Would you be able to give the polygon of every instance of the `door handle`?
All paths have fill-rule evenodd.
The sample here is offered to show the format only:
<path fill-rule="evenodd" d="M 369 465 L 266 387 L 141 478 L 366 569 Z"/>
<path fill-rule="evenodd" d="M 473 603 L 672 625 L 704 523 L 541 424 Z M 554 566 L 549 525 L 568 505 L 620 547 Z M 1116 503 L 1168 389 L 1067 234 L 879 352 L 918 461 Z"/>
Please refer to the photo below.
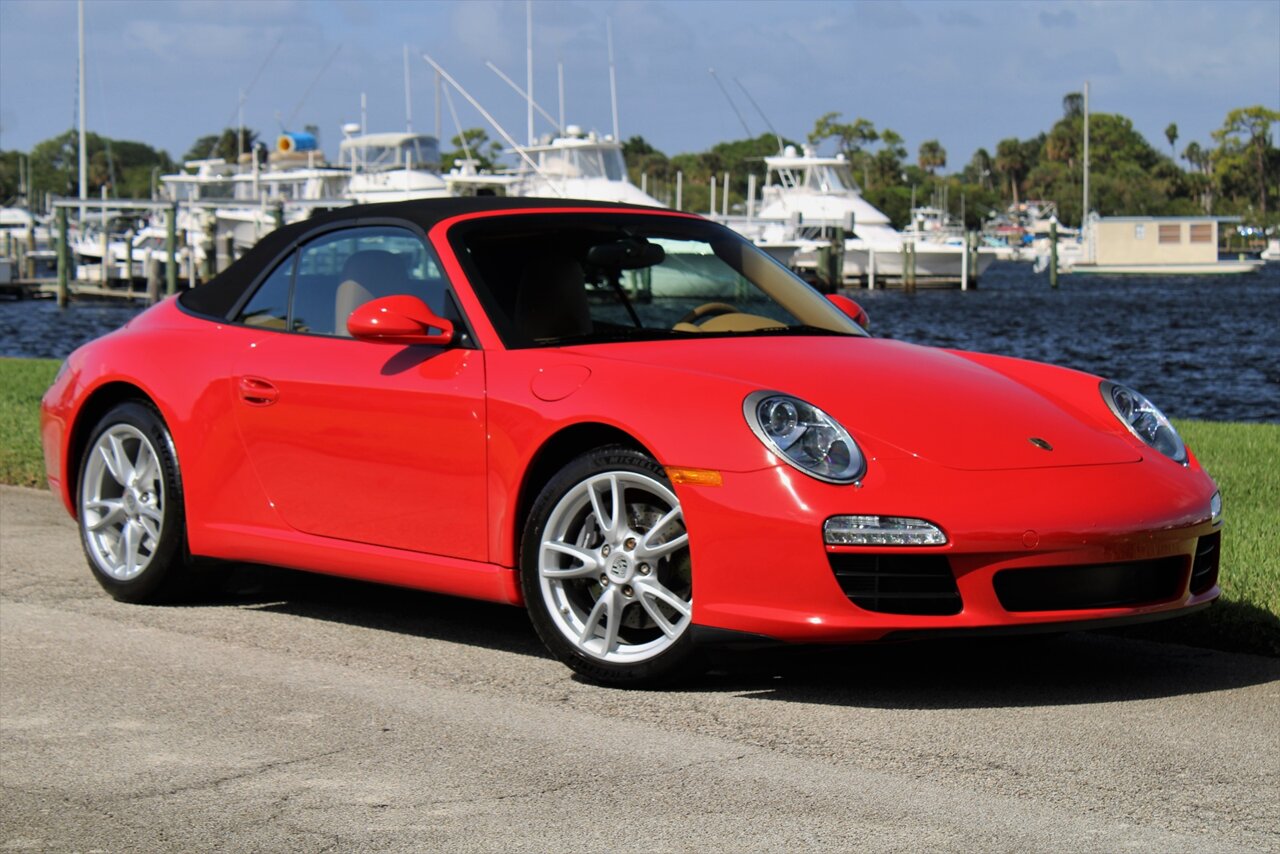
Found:
<path fill-rule="evenodd" d="M 240 397 L 245 403 L 255 406 L 267 406 L 277 402 L 279 395 L 279 391 L 273 384 L 266 380 L 258 377 L 245 376 L 240 378 L 238 384 L 238 392 Z"/>

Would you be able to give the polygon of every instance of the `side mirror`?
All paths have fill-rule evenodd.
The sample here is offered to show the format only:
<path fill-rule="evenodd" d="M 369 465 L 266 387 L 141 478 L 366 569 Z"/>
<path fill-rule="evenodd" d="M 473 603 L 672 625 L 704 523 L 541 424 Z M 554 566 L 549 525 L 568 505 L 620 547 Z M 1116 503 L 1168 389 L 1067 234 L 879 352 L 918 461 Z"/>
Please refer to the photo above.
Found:
<path fill-rule="evenodd" d="M 371 300 L 358 307 L 347 319 L 347 328 L 352 337 L 365 341 L 406 345 L 423 344 L 448 347 L 454 340 L 454 328 L 451 322 L 439 317 L 420 298 L 409 295 L 394 295 Z"/>
<path fill-rule="evenodd" d="M 869 318 L 865 310 L 856 302 L 850 298 L 839 294 L 830 294 L 826 297 L 847 316 L 864 329 L 869 329 Z"/>

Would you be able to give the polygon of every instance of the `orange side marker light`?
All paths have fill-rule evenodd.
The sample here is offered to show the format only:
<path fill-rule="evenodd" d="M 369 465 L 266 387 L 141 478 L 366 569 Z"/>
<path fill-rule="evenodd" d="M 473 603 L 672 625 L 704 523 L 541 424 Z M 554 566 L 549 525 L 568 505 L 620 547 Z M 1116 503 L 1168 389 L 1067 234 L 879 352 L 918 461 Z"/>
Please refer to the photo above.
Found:
<path fill-rule="evenodd" d="M 679 485 L 722 486 L 723 480 L 720 471 L 712 470 L 669 466 L 664 469 L 673 484 Z"/>

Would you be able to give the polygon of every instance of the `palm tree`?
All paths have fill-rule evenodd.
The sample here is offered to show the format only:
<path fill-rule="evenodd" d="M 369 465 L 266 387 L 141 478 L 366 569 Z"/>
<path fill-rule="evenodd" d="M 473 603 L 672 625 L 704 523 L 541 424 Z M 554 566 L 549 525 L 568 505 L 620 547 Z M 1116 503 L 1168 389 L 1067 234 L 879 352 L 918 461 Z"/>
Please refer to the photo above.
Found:
<path fill-rule="evenodd" d="M 1015 138 L 1007 138 L 998 143 L 995 161 L 996 172 L 1008 177 L 1013 203 L 1018 205 L 1018 183 L 1026 166 L 1023 156 L 1021 143 Z"/>
<path fill-rule="evenodd" d="M 932 175 L 937 168 L 946 167 L 946 152 L 938 140 L 927 140 L 920 145 L 918 153 L 918 165 Z"/>
<path fill-rule="evenodd" d="M 1170 123 L 1166 128 L 1164 132 L 1167 139 L 1171 147 L 1171 153 L 1176 159 L 1176 149 L 1175 147 L 1178 136 L 1178 128 L 1176 123 Z"/>

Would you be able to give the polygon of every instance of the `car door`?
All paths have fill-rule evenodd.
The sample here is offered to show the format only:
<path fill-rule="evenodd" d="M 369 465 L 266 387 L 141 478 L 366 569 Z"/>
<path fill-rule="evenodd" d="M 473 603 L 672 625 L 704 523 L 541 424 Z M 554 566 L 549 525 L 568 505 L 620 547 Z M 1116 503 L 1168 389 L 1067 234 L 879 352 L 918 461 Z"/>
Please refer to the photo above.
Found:
<path fill-rule="evenodd" d="M 234 363 L 234 406 L 245 449 L 272 505 L 288 525 L 307 534 L 468 559 L 486 560 L 486 467 L 484 352 L 470 347 L 404 346 L 355 340 L 346 333 L 346 315 L 365 300 L 405 292 L 424 298 L 436 312 L 460 321 L 434 253 L 416 233 L 397 227 L 350 227 L 326 233 L 302 245 L 277 267 L 239 313 L 238 322 L 265 330 Z"/>

